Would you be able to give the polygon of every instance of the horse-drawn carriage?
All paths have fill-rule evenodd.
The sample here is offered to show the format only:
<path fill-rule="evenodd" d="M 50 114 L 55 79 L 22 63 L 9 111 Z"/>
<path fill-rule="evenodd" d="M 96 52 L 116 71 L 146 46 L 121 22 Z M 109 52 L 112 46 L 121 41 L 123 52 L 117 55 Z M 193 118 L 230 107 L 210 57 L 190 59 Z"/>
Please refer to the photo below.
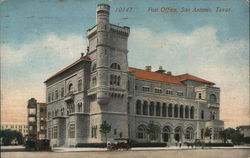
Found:
<path fill-rule="evenodd" d="M 126 138 L 117 138 L 119 139 L 115 139 L 112 141 L 108 141 L 107 144 L 107 148 L 109 151 L 116 150 L 120 150 L 118 149 L 125 150 L 129 150 L 131 147 L 131 140 Z"/>

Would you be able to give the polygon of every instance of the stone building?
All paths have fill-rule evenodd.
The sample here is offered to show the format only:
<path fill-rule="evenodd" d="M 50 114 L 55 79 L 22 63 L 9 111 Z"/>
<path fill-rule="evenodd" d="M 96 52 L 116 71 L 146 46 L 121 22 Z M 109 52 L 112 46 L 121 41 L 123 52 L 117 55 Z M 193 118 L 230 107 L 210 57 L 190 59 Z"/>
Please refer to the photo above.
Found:
<path fill-rule="evenodd" d="M 172 145 L 175 141 L 194 141 L 194 139 L 204 139 L 204 133 L 206 127 L 212 129 L 212 141 L 217 141 L 219 138 L 219 132 L 224 126 L 224 122 L 219 120 L 220 104 L 220 89 L 214 86 L 216 84 L 189 74 L 177 75 L 172 75 L 171 72 L 167 72 L 161 67 L 154 73 L 148 65 L 145 70 L 136 68 L 128 67 L 127 51 L 127 43 L 130 31 L 129 27 L 122 27 L 109 23 L 109 14 L 110 6 L 103 4 L 98 4 L 96 11 L 96 25 L 87 30 L 87 34 L 89 45 L 86 55 L 82 55 L 77 61 L 66 67 L 49 78 L 45 82 L 46 86 L 47 106 L 47 135 L 53 146 L 73 146 L 78 143 L 91 142 L 100 142 L 105 141 L 104 137 L 99 131 L 100 124 L 104 121 L 111 125 L 112 129 L 108 134 L 108 138 L 128 137 L 139 141 L 148 141 L 167 142 Z M 151 121 L 155 126 L 155 133 L 149 137 L 146 135 L 145 130 Z"/>
<path fill-rule="evenodd" d="M 28 114 L 27 118 L 28 124 L 28 138 L 31 139 L 37 140 L 38 139 L 42 139 L 46 138 L 46 104 L 44 103 L 38 103 L 35 98 L 32 98 L 28 100 L 27 111 L 28 109 Z"/>
<path fill-rule="evenodd" d="M 28 134 L 28 130 L 27 126 L 28 128 L 27 124 L 23 123 L 17 123 L 13 122 L 9 123 L 4 122 L 2 123 L 1 121 L 1 130 L 7 130 L 5 129 L 15 130 L 21 132 L 23 136 L 26 136 Z"/>

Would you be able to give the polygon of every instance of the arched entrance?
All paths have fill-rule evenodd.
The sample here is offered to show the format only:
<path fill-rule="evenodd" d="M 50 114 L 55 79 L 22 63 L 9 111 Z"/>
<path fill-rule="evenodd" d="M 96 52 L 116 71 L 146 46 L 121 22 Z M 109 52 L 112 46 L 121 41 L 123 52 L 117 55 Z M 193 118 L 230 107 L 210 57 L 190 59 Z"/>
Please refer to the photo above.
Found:
<path fill-rule="evenodd" d="M 170 138 L 171 128 L 168 126 L 166 126 L 163 128 L 162 139 L 164 142 L 170 142 Z"/>
<path fill-rule="evenodd" d="M 174 131 L 174 139 L 179 142 L 180 140 L 181 142 L 182 137 L 181 139 L 182 134 L 182 130 L 180 126 L 179 126 L 175 128 Z"/>

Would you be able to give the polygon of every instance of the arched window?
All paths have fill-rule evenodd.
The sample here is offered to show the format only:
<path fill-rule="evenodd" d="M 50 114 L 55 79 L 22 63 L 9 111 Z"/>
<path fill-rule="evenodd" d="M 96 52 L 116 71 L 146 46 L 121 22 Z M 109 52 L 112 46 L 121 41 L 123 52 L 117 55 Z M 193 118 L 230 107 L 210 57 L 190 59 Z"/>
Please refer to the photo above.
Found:
<path fill-rule="evenodd" d="M 92 87 L 95 87 L 97 84 L 97 80 L 95 75 L 92 79 Z"/>
<path fill-rule="evenodd" d="M 154 116 L 154 102 L 150 102 L 150 116 Z"/>
<path fill-rule="evenodd" d="M 193 139 L 194 132 L 192 127 L 189 127 L 186 129 L 185 138 L 186 139 L 190 140 Z"/>
<path fill-rule="evenodd" d="M 184 113 L 183 105 L 181 105 L 180 108 L 180 118 L 183 118 L 183 111 Z"/>
<path fill-rule="evenodd" d="M 142 139 L 146 138 L 145 132 L 145 128 L 147 128 L 143 125 L 139 125 L 137 128 L 137 137 L 138 139 Z"/>
<path fill-rule="evenodd" d="M 73 84 L 71 82 L 68 86 L 68 92 L 71 93 L 73 92 Z"/>
<path fill-rule="evenodd" d="M 148 105 L 147 101 L 144 101 L 143 104 L 143 115 L 148 115 Z"/>
<path fill-rule="evenodd" d="M 121 69 L 119 64 L 115 63 L 112 63 L 110 67 L 111 69 L 115 69 L 120 70 Z"/>
<path fill-rule="evenodd" d="M 136 113 L 137 115 L 141 115 L 141 101 L 139 100 L 137 100 L 136 105 Z"/>
<path fill-rule="evenodd" d="M 213 112 L 212 120 L 215 120 L 216 118 L 216 112 Z"/>
<path fill-rule="evenodd" d="M 172 117 L 172 108 L 173 110 L 172 104 L 169 104 L 168 109 L 168 117 Z"/>
<path fill-rule="evenodd" d="M 78 80 L 78 91 L 81 91 L 82 89 L 82 79 Z"/>
<path fill-rule="evenodd" d="M 210 102 L 215 103 L 217 102 L 217 98 L 215 94 L 211 94 L 210 97 Z"/>
<path fill-rule="evenodd" d="M 179 105 L 175 104 L 174 109 L 174 117 L 176 117 L 177 119 L 178 115 L 178 106 Z"/>
<path fill-rule="evenodd" d="M 160 132 L 160 127 L 159 126 L 152 123 L 151 122 L 151 126 L 153 126 L 151 133 L 149 136 L 150 140 L 154 140 L 154 141 L 159 139 L 159 137 L 161 130 Z"/>
<path fill-rule="evenodd" d="M 166 117 L 167 113 L 166 109 L 167 111 L 166 107 L 166 103 L 163 103 L 162 108 L 162 116 L 165 117 Z"/>
<path fill-rule="evenodd" d="M 185 118 L 189 118 L 189 107 L 187 105 L 185 108 Z"/>
<path fill-rule="evenodd" d="M 156 116 L 160 116 L 160 104 L 161 103 L 157 102 L 156 109 Z"/>
<path fill-rule="evenodd" d="M 96 63 L 94 63 L 92 67 L 92 71 L 95 71 L 96 69 Z"/>
<path fill-rule="evenodd" d="M 82 103 L 78 103 L 78 112 L 82 112 Z"/>
<path fill-rule="evenodd" d="M 170 136 L 171 132 L 170 128 L 171 129 L 169 126 L 165 126 L 163 129 L 162 137 L 164 142 L 169 142 L 170 140 Z"/>
<path fill-rule="evenodd" d="M 204 110 L 201 110 L 201 119 L 204 120 Z"/>
<path fill-rule="evenodd" d="M 192 105 L 190 112 L 190 118 L 193 119 L 194 119 L 194 107 Z"/>
<path fill-rule="evenodd" d="M 174 136 L 175 140 L 179 142 L 181 140 L 182 130 L 180 126 L 179 126 L 175 128 L 174 132 Z"/>

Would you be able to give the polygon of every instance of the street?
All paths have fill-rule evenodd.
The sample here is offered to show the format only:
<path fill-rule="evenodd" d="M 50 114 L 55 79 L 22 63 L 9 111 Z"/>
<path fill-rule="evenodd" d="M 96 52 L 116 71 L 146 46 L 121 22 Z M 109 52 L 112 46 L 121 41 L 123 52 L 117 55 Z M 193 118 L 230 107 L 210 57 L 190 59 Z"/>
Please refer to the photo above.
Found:
<path fill-rule="evenodd" d="M 19 146 L 14 147 L 1 147 L 1 158 L 46 158 L 44 157 L 51 158 L 101 158 L 99 157 L 106 158 L 112 158 L 110 157 L 119 158 L 197 158 L 250 158 L 250 147 L 244 147 L 222 148 L 210 148 L 202 149 L 198 148 L 194 149 L 182 148 L 181 149 L 173 147 L 171 148 L 135 148 L 131 150 L 127 151 L 106 151 L 106 149 L 100 148 L 56 148 L 51 152 L 29 152 L 25 151 L 23 147 Z"/>

